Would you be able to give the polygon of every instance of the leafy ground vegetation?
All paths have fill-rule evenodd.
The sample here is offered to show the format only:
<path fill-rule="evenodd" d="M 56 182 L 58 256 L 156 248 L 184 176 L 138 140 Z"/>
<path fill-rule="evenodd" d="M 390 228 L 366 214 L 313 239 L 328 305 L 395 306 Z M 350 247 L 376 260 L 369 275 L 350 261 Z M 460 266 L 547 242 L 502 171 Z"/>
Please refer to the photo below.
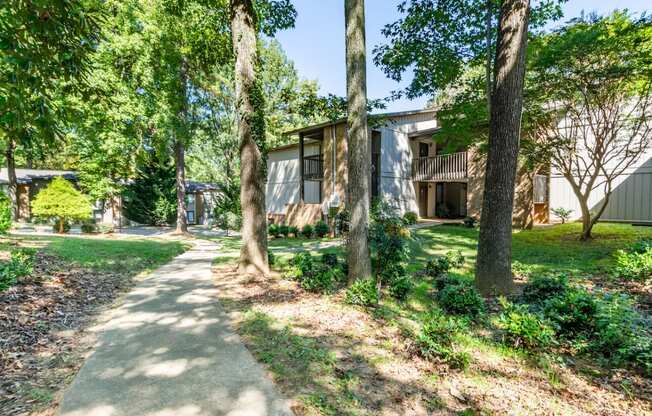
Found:
<path fill-rule="evenodd" d="M 394 240 L 391 221 L 385 223 L 385 240 L 373 237 L 375 248 L 393 246 L 394 266 L 384 268 L 374 254 L 377 277 L 346 289 L 343 248 L 293 240 L 277 239 L 269 241 L 279 273 L 270 279 L 238 274 L 230 263 L 240 245 L 237 237 L 223 240 L 226 250 L 216 264 L 216 281 L 226 308 L 232 313 L 240 334 L 254 355 L 264 364 L 286 395 L 293 399 L 296 414 L 554 414 L 609 415 L 652 414 L 650 299 L 649 241 L 652 229 L 626 225 L 598 224 L 592 242 L 578 242 L 580 227 L 577 223 L 514 233 L 514 270 L 520 292 L 508 299 L 482 299 L 471 286 L 478 230 L 459 226 L 440 226 L 416 230 L 410 239 Z"/>
<path fill-rule="evenodd" d="M 136 277 L 168 261 L 186 249 L 181 242 L 156 240 L 116 240 L 88 238 L 53 237 L 6 238 L 0 242 L 0 375 L 0 415 L 52 414 L 60 392 L 69 383 L 83 361 L 82 356 L 92 344 L 92 338 L 85 330 L 99 309 L 112 303 L 120 293 L 131 287 Z"/>

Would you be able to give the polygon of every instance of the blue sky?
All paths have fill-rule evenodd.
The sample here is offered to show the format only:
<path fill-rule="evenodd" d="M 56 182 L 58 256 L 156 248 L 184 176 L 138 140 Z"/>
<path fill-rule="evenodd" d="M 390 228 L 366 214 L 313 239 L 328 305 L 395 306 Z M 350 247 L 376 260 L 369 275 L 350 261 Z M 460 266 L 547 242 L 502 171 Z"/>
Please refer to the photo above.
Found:
<path fill-rule="evenodd" d="M 292 0 L 298 13 L 295 29 L 280 32 L 277 37 L 290 59 L 294 61 L 301 77 L 318 80 L 321 87 L 321 92 L 345 95 L 345 89 L 344 4 L 344 0 Z M 400 87 L 395 81 L 386 78 L 380 69 L 374 66 L 371 60 L 371 49 L 384 40 L 380 32 L 384 25 L 393 21 L 398 17 L 396 6 L 401 0 L 366 0 L 366 26 L 368 58 L 368 94 L 370 98 L 380 98 L 388 96 L 390 92 Z M 634 12 L 642 12 L 650 10 L 648 0 L 569 0 L 564 7 L 565 16 L 562 21 L 578 16 L 583 11 L 603 14 L 608 13 L 617 8 L 622 9 L 626 8 Z M 387 111 L 402 111 L 422 108 L 427 100 L 426 97 L 412 101 L 404 100 L 389 103 Z"/>

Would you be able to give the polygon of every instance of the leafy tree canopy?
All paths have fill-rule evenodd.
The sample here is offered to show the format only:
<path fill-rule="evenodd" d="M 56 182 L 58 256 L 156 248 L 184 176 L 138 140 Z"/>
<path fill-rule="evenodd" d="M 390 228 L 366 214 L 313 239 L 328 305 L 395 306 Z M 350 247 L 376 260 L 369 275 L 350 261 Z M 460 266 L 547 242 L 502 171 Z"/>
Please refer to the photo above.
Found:
<path fill-rule="evenodd" d="M 92 212 L 92 208 L 88 198 L 75 188 L 73 184 L 61 177 L 57 177 L 51 181 L 49 185 L 38 193 L 32 203 L 32 212 L 35 216 L 47 219 L 56 219 L 59 224 L 59 230 L 63 233 L 65 223 L 70 220 L 80 221 L 91 218 Z"/>

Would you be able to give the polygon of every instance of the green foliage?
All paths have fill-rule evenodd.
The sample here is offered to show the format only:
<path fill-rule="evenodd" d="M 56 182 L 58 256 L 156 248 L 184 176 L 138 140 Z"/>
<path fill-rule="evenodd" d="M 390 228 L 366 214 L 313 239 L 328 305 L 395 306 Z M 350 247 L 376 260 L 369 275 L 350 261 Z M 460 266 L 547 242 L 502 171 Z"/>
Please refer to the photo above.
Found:
<path fill-rule="evenodd" d="M 280 230 L 279 224 L 273 223 L 268 226 L 268 234 L 273 236 L 273 237 L 277 238 L 281 235 Z"/>
<path fill-rule="evenodd" d="M 8 196 L 4 192 L 0 192 L 0 234 L 6 234 L 12 226 L 12 215 L 11 202 Z"/>
<path fill-rule="evenodd" d="M 425 268 L 425 273 L 432 278 L 437 278 L 449 272 L 451 268 L 461 267 L 464 263 L 464 258 L 460 250 L 446 252 L 445 256 L 436 256 L 427 262 Z"/>
<path fill-rule="evenodd" d="M 330 267 L 334 267 L 338 266 L 339 262 L 337 256 L 337 254 L 333 253 L 324 253 L 322 256 L 322 263 Z"/>
<path fill-rule="evenodd" d="M 471 282 L 465 281 L 460 281 L 456 284 L 448 285 L 437 293 L 437 302 L 443 309 L 449 313 L 460 315 L 465 315 L 471 317 L 476 317 L 483 313 L 485 309 L 484 300 L 475 288 Z"/>
<path fill-rule="evenodd" d="M 159 159 L 158 155 L 151 154 L 141 161 L 137 167 L 136 177 L 126 188 L 124 192 L 124 213 L 127 218 L 140 224 L 157 225 L 165 225 L 174 223 L 176 216 L 176 206 L 177 202 L 175 186 L 176 186 L 175 169 L 166 158 Z"/>
<path fill-rule="evenodd" d="M 242 223 L 242 215 L 240 203 L 240 189 L 238 181 L 230 178 L 224 182 L 215 198 L 215 205 L 213 210 L 213 214 L 216 221 L 216 225 L 220 228 L 226 231 L 227 235 L 229 230 L 240 230 Z"/>
<path fill-rule="evenodd" d="M 87 197 L 82 194 L 69 182 L 61 177 L 57 177 L 50 182 L 47 187 L 40 191 L 36 196 L 32 203 L 32 213 L 36 216 L 45 219 L 54 219 L 61 225 L 69 221 L 79 221 L 91 218 L 91 205 Z M 62 232 L 61 227 L 58 231 Z"/>
<path fill-rule="evenodd" d="M 627 280 L 634 280 L 644 282 L 652 280 L 652 242 L 649 240 L 641 240 L 625 250 L 619 250 L 614 254 L 616 265 L 612 271 L 615 277 Z"/>
<path fill-rule="evenodd" d="M 314 234 L 314 229 L 312 225 L 308 224 L 307 224 L 302 228 L 301 233 L 305 238 L 311 238 Z"/>
<path fill-rule="evenodd" d="M 463 223 L 466 228 L 474 228 L 477 222 L 477 219 L 474 217 L 468 216 L 464 218 Z"/>
<path fill-rule="evenodd" d="M 361 279 L 357 280 L 346 290 L 345 301 L 350 304 L 368 307 L 377 305 L 379 301 L 379 295 L 377 287 L 377 283 L 375 279 L 367 278 L 369 279 Z"/>
<path fill-rule="evenodd" d="M 563 207 L 557 207 L 559 208 L 555 208 L 551 209 L 551 211 L 556 217 L 560 219 L 562 224 L 566 223 L 570 217 L 572 215 L 573 211 L 572 209 L 567 209 Z"/>
<path fill-rule="evenodd" d="M 567 337 L 576 337 L 580 334 L 584 334 L 591 333 L 595 327 L 598 305 L 595 296 L 586 290 L 578 287 L 574 287 L 569 289 L 561 295 L 553 298 L 547 301 L 544 306 L 544 314 L 552 323 L 555 327 L 557 333 Z"/>
<path fill-rule="evenodd" d="M 390 281 L 388 287 L 390 296 L 396 299 L 400 300 L 404 300 L 412 289 L 413 288 L 413 284 L 409 277 L 405 275 L 400 275 Z"/>
<path fill-rule="evenodd" d="M 418 219 L 418 215 L 414 212 L 409 211 L 411 212 L 406 212 L 403 216 L 403 220 L 406 225 L 411 225 L 416 224 Z"/>
<path fill-rule="evenodd" d="M 314 229 L 315 234 L 320 238 L 322 238 L 327 234 L 330 232 L 328 224 L 322 220 L 320 220 L 315 224 Z"/>
<path fill-rule="evenodd" d="M 331 266 L 326 262 L 319 263 L 315 262 L 314 259 L 309 252 L 299 252 L 290 261 L 290 267 L 286 272 L 284 277 L 299 281 L 301 287 L 305 290 L 313 292 L 321 292 L 329 290 L 337 283 L 342 281 L 345 276 L 341 268 Z"/>
<path fill-rule="evenodd" d="M 538 304 L 542 304 L 549 299 L 560 296 L 564 296 L 567 290 L 569 290 L 569 284 L 567 276 L 564 274 L 558 274 L 556 275 L 536 276 L 531 278 L 525 286 L 523 290 L 523 297 L 526 302 Z"/>
<path fill-rule="evenodd" d="M 299 231 L 298 227 L 294 226 L 289 226 L 288 229 L 288 233 L 295 237 L 295 238 L 299 236 Z"/>
<path fill-rule="evenodd" d="M 419 333 L 416 339 L 416 343 L 421 356 L 430 360 L 439 359 L 453 367 L 463 369 L 468 367 L 471 358 L 469 354 L 464 352 L 455 351 L 453 347 L 454 336 L 467 328 L 457 319 L 434 313 L 426 317 Z"/>
<path fill-rule="evenodd" d="M 85 233 L 90 234 L 98 232 L 98 227 L 96 223 L 92 222 L 85 222 L 81 225 L 81 229 L 82 233 Z"/>
<path fill-rule="evenodd" d="M 267 251 L 268 258 L 268 262 L 269 266 L 274 266 L 276 263 L 276 256 L 269 248 Z"/>
<path fill-rule="evenodd" d="M 10 261 L 0 263 L 0 292 L 5 290 L 16 283 L 19 278 L 27 276 L 31 274 L 33 270 L 33 264 L 35 252 L 32 250 L 23 249 L 11 251 Z"/>
<path fill-rule="evenodd" d="M 540 317 L 540 315 L 530 312 L 527 305 L 512 303 L 501 297 L 500 302 L 503 310 L 499 316 L 497 325 L 504 333 L 503 337 L 505 341 L 517 348 L 536 349 L 541 349 L 549 346 L 554 342 L 555 332 L 549 323 Z"/>
<path fill-rule="evenodd" d="M 283 224 L 281 224 L 278 229 L 279 234 L 284 237 L 287 238 L 289 234 L 289 228 L 287 225 Z"/>

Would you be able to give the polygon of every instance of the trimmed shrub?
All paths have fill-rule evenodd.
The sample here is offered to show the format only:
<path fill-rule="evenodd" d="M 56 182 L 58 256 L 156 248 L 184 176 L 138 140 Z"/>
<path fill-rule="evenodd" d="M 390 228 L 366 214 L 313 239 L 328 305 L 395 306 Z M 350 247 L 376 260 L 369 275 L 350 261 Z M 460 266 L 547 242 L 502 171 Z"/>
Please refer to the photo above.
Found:
<path fill-rule="evenodd" d="M 85 220 L 91 218 L 92 208 L 89 199 L 74 187 L 72 183 L 61 177 L 57 177 L 50 182 L 47 187 L 41 190 L 36 196 L 32 204 L 32 213 L 36 216 L 45 219 L 54 219 L 57 225 L 57 232 L 61 233 L 68 232 L 65 228 L 65 224 L 70 221 L 74 221 Z"/>
<path fill-rule="evenodd" d="M 279 234 L 283 236 L 285 238 L 287 238 L 289 234 L 289 228 L 287 225 L 283 224 L 282 223 L 279 227 Z"/>
<path fill-rule="evenodd" d="M 273 236 L 273 237 L 277 238 L 281 235 L 280 231 L 279 226 L 278 224 L 273 223 L 268 226 L 268 234 Z"/>
<path fill-rule="evenodd" d="M 447 317 L 440 314 L 431 314 L 426 318 L 416 339 L 416 344 L 421 356 L 429 360 L 440 359 L 454 368 L 459 368 L 463 369 L 468 367 L 471 358 L 468 353 L 455 351 L 453 347 L 454 336 L 466 328 L 457 320 L 451 317 Z"/>
<path fill-rule="evenodd" d="M 392 297 L 399 300 L 404 300 L 407 296 L 413 285 L 409 278 L 407 276 L 403 275 L 392 280 L 389 284 L 389 292 Z"/>
<path fill-rule="evenodd" d="M 315 234 L 320 238 L 322 238 L 329 233 L 329 226 L 324 221 L 320 220 L 315 224 L 314 229 Z"/>
<path fill-rule="evenodd" d="M 440 306 L 447 312 L 453 314 L 475 317 L 483 313 L 485 309 L 484 300 L 475 288 L 471 282 L 461 281 L 458 284 L 445 286 L 437 295 L 437 300 Z"/>
<path fill-rule="evenodd" d="M 7 195 L 3 192 L 0 192 L 0 234 L 6 234 L 12 226 L 12 212 L 11 201 Z"/>
<path fill-rule="evenodd" d="M 417 213 L 409 211 L 410 212 L 406 212 L 403 216 L 403 220 L 406 225 L 411 225 L 416 224 L 418 220 L 418 216 Z"/>
<path fill-rule="evenodd" d="M 29 275 L 33 272 L 33 262 L 35 251 L 30 249 L 20 249 L 11 252 L 10 260 L 7 262 L 0 263 L 0 291 L 4 291 L 11 286 L 17 283 L 19 278 Z"/>
<path fill-rule="evenodd" d="M 96 233 L 98 230 L 97 224 L 96 224 L 92 222 L 86 222 L 81 225 L 81 229 L 82 233 L 88 233 L 86 234 Z"/>
<path fill-rule="evenodd" d="M 307 224 L 302 228 L 301 233 L 305 238 L 310 238 L 313 236 L 314 232 L 312 225 L 308 224 Z"/>
<path fill-rule="evenodd" d="M 564 296 L 567 290 L 569 290 L 569 284 L 567 276 L 563 274 L 560 274 L 555 276 L 537 276 L 530 279 L 523 289 L 523 299 L 529 303 L 541 304 L 549 299 L 560 296 Z"/>
<path fill-rule="evenodd" d="M 293 235 L 295 238 L 299 236 L 299 231 L 298 227 L 294 226 L 289 226 L 288 229 L 288 233 Z"/>
<path fill-rule="evenodd" d="M 357 280 L 346 290 L 345 301 L 350 304 L 362 306 L 372 306 L 378 304 L 379 300 L 379 296 L 375 279 L 365 279 L 361 280 Z"/>
<path fill-rule="evenodd" d="M 529 311 L 528 306 L 522 304 L 518 305 L 508 302 L 505 298 L 501 298 L 500 301 L 503 310 L 498 319 L 497 324 L 498 328 L 504 332 L 503 338 L 505 342 L 517 348 L 536 349 L 540 349 L 551 345 L 554 341 L 555 332 L 548 322 L 543 319 L 538 315 Z"/>

